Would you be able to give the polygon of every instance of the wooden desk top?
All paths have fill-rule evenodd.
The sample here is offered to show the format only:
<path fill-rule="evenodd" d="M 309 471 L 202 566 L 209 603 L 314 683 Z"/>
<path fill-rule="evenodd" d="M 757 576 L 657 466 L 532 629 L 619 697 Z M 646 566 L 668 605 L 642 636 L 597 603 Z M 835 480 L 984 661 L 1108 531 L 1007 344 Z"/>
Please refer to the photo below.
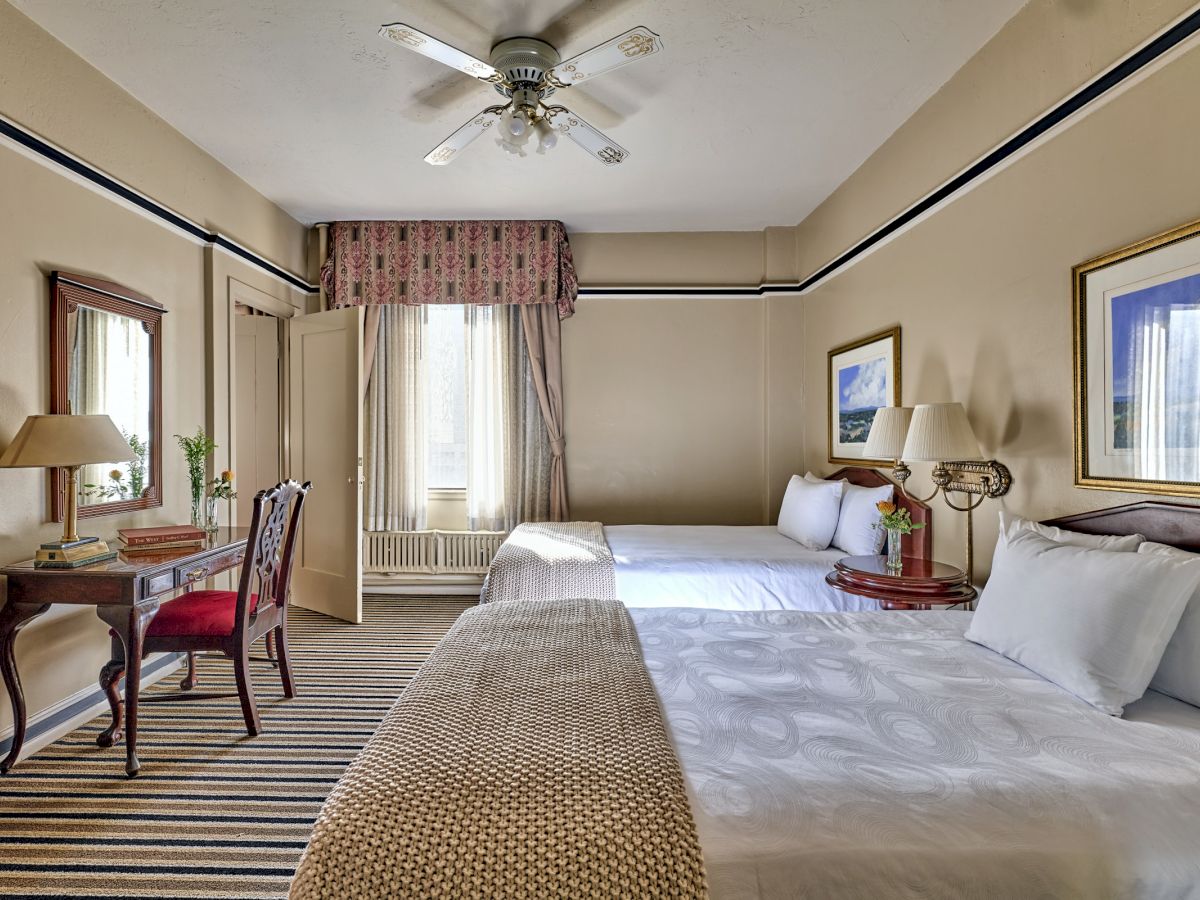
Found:
<path fill-rule="evenodd" d="M 117 558 L 76 568 L 36 568 L 32 559 L 0 569 L 0 574 L 8 579 L 8 598 L 15 602 L 81 604 L 98 606 L 115 605 L 141 605 L 159 596 L 183 588 L 240 565 L 246 553 L 248 528 L 223 527 L 196 548 L 172 548 L 157 552 L 129 554 L 121 552 Z"/>
<path fill-rule="evenodd" d="M 35 568 L 33 559 L 23 561 L 0 568 L 0 574 L 7 576 L 29 575 L 32 571 L 40 575 L 46 574 L 121 577 L 133 578 L 161 568 L 178 564 L 182 561 L 243 543 L 247 540 L 249 529 L 242 527 L 222 527 L 213 535 L 208 537 L 201 546 L 192 548 L 172 548 L 160 551 L 128 554 L 121 550 L 116 558 L 72 569 L 60 568 Z M 120 546 L 119 540 L 114 539 L 109 546 Z"/>

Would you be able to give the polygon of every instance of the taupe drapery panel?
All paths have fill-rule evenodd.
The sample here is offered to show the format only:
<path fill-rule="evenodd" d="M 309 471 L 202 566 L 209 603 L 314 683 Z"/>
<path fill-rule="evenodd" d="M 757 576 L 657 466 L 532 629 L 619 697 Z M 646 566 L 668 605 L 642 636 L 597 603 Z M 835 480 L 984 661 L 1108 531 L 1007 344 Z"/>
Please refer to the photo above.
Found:
<path fill-rule="evenodd" d="M 561 324 L 558 316 L 550 306 L 520 306 L 520 314 L 531 367 L 531 378 L 538 397 L 549 440 L 551 454 L 550 477 L 550 521 L 569 521 L 569 509 L 565 463 L 564 415 L 561 343 Z"/>
<path fill-rule="evenodd" d="M 424 391 L 421 361 L 423 312 L 418 308 L 398 306 L 380 310 L 373 367 L 368 383 L 364 405 L 364 528 L 369 531 L 412 531 L 425 529 L 428 502 L 425 476 Z"/>
<path fill-rule="evenodd" d="M 468 331 L 467 379 L 468 459 L 467 505 L 468 527 L 472 530 L 511 530 L 521 523 L 546 521 L 550 514 L 551 456 L 549 440 L 533 378 L 518 307 L 508 305 L 466 307 Z"/>

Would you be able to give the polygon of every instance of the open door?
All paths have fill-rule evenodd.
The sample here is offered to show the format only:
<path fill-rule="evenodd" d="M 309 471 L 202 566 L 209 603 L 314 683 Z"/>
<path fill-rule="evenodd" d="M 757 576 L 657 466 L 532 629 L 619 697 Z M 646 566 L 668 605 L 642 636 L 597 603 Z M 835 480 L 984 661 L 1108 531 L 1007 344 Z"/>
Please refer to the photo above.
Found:
<path fill-rule="evenodd" d="M 352 306 L 288 319 L 289 381 L 290 478 L 312 481 L 313 489 L 306 501 L 303 525 L 292 578 L 292 603 L 354 623 L 362 621 L 361 529 L 362 525 L 362 354 L 363 308 Z"/>

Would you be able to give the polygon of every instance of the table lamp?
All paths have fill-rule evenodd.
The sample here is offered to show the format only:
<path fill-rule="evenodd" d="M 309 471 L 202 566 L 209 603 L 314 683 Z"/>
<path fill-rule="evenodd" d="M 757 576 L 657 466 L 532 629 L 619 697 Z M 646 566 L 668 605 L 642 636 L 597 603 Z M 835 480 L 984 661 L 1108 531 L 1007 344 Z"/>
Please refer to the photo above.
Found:
<path fill-rule="evenodd" d="M 136 455 L 108 415 L 33 415 L 28 417 L 0 459 L 0 468 L 62 467 L 65 471 L 63 535 L 59 541 L 42 544 L 35 557 L 35 567 L 73 568 L 116 557 L 116 551 L 111 551 L 106 543 L 95 537 L 79 537 L 77 531 L 77 486 L 79 469 L 82 465 L 135 461 Z"/>
<path fill-rule="evenodd" d="M 1006 467 L 995 460 L 984 460 L 962 403 L 917 404 L 909 413 L 910 420 L 902 439 L 897 439 L 900 408 L 881 408 L 868 436 L 867 449 L 876 448 L 878 452 L 866 454 L 876 458 L 896 458 L 893 476 L 906 496 L 905 484 L 911 473 L 904 461 L 933 461 L 934 465 L 931 475 L 935 490 L 927 497 L 915 499 L 926 503 L 940 493 L 949 507 L 966 513 L 966 570 L 969 582 L 973 583 L 973 511 L 987 498 L 997 498 L 1007 493 L 1011 484 L 1011 475 Z M 962 506 L 951 501 L 952 493 L 964 493 L 969 497 Z M 885 411 L 896 418 L 895 422 L 878 416 Z"/>
<path fill-rule="evenodd" d="M 877 408 L 863 451 L 863 459 L 876 460 L 893 460 L 895 469 L 902 467 L 903 449 L 913 415 L 913 408 L 895 406 Z"/>

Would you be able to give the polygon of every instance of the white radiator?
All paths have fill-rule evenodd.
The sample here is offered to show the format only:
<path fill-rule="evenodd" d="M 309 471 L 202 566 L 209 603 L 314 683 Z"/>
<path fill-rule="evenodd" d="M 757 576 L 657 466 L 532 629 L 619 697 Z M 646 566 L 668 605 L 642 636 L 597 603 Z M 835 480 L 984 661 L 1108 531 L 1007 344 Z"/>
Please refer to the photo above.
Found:
<path fill-rule="evenodd" d="M 504 532 L 469 532 L 429 530 L 413 532 L 363 532 L 363 573 L 390 574 L 486 574 L 491 561 L 506 535 Z"/>

